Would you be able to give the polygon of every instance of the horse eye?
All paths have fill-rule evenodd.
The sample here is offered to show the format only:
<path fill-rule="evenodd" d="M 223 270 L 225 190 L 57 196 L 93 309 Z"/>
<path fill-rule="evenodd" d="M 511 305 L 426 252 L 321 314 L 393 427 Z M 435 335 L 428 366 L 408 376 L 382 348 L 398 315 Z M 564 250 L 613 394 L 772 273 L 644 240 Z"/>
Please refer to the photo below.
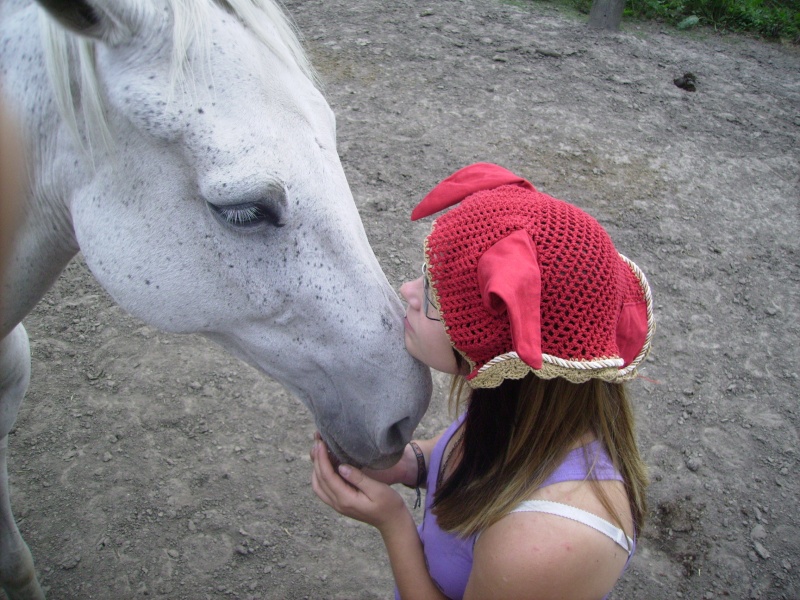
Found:
<path fill-rule="evenodd" d="M 256 228 L 261 225 L 269 225 L 281 228 L 284 224 L 279 213 L 273 207 L 257 202 L 249 202 L 241 204 L 228 206 L 220 206 L 208 203 L 211 210 L 224 224 L 236 229 L 243 230 L 247 230 Z"/>

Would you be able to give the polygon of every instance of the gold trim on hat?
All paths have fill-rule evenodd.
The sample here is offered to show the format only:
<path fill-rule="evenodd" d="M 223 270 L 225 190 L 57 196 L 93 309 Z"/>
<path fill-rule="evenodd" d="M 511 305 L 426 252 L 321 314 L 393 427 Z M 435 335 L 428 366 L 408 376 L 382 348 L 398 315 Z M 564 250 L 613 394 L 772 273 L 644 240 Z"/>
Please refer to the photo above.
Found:
<path fill-rule="evenodd" d="M 475 377 L 466 381 L 471 388 L 486 388 L 497 387 L 506 379 L 522 379 L 531 372 L 541 379 L 551 379 L 560 377 L 574 383 L 583 383 L 591 379 L 599 379 L 610 382 L 618 381 L 620 371 L 618 365 L 622 364 L 622 359 L 610 359 L 603 361 L 567 361 L 547 355 L 543 355 L 543 365 L 541 369 L 534 369 L 520 359 L 515 351 L 496 357 L 481 367 Z"/>

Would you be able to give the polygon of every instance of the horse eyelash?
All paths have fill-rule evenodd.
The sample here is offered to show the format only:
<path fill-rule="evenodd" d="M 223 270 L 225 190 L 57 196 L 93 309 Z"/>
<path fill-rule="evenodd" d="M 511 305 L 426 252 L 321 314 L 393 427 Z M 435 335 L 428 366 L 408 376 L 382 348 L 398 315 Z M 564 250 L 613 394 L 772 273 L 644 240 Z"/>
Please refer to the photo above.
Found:
<path fill-rule="evenodd" d="M 257 205 L 251 205 L 243 207 L 228 207 L 230 208 L 217 207 L 218 212 L 223 219 L 228 223 L 232 225 L 246 225 L 261 220 L 263 213 Z"/>

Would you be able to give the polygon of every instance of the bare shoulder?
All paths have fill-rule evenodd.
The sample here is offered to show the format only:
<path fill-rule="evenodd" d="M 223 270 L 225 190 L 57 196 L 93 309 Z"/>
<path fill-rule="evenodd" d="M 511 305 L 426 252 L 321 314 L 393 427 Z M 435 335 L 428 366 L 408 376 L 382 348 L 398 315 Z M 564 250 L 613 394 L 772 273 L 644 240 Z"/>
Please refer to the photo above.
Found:
<path fill-rule="evenodd" d="M 465 598 L 498 599 L 505 598 L 519 600 L 530 598 L 601 598 L 609 592 L 618 578 L 627 560 L 627 552 L 612 540 L 583 524 L 562 517 L 541 513 L 514 513 L 505 517 L 489 528 L 480 536 L 475 546 L 473 566 Z"/>

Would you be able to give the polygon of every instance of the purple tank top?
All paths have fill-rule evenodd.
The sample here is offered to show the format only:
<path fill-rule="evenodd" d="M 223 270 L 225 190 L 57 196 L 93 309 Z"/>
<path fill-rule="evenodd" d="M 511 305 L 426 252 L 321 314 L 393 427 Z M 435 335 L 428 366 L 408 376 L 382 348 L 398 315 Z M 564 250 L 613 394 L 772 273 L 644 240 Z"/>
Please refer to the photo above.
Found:
<path fill-rule="evenodd" d="M 424 515 L 422 524 L 417 528 L 423 545 L 425 558 L 429 573 L 442 592 L 451 600 L 462 599 L 471 572 L 473 560 L 473 549 L 477 536 L 462 538 L 440 529 L 431 509 L 436 490 L 437 480 L 444 451 L 450 439 L 464 419 L 464 415 L 452 423 L 436 444 L 432 452 L 428 473 Z M 583 448 L 577 448 L 569 453 L 561 464 L 546 480 L 541 487 L 566 481 L 584 480 L 587 475 L 587 467 Z M 598 480 L 622 480 L 621 476 L 616 470 L 599 442 L 595 441 L 588 445 L 588 454 L 595 457 L 593 468 L 593 476 Z M 400 598 L 396 589 L 395 596 Z"/>

